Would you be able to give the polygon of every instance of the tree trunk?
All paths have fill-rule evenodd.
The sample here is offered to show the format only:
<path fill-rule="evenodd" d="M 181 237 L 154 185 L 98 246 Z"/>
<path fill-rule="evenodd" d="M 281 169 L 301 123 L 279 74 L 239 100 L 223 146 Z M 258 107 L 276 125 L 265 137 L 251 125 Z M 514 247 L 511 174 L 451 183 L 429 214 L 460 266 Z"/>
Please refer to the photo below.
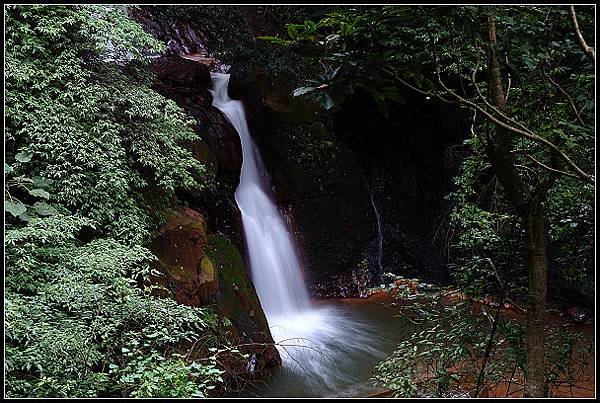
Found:
<path fill-rule="evenodd" d="M 547 287 L 547 272 L 548 268 L 547 249 L 547 227 L 541 202 L 536 196 L 530 203 L 525 213 L 524 220 L 526 230 L 527 242 L 528 276 L 528 301 L 526 321 L 526 341 L 527 361 L 524 396 L 529 397 L 542 397 L 546 395 L 545 356 L 545 322 Z"/>
<path fill-rule="evenodd" d="M 520 217 L 527 237 L 528 295 L 528 307 L 526 319 L 526 341 L 527 363 L 524 395 L 530 397 L 543 397 L 545 393 L 545 320 L 548 264 L 547 255 L 547 228 L 540 194 L 532 194 L 516 168 L 512 151 L 512 134 L 500 126 L 496 126 L 488 148 L 490 160 L 498 178 Z M 494 106 L 504 114 L 508 115 L 501 79 L 499 61 L 494 49 L 496 42 L 496 30 L 494 17 L 490 16 L 488 20 L 489 45 L 488 54 L 489 82 L 489 97 Z"/>

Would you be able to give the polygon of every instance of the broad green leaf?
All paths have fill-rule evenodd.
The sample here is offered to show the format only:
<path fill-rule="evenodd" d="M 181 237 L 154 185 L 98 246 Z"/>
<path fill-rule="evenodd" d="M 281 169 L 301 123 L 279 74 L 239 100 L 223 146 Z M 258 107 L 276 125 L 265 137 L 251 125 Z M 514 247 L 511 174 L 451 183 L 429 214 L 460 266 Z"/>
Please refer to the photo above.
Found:
<path fill-rule="evenodd" d="M 32 153 L 26 153 L 22 152 L 15 155 L 15 159 L 20 162 L 23 163 L 29 162 L 32 159 L 33 155 Z"/>
<path fill-rule="evenodd" d="M 40 197 L 46 199 L 48 199 L 50 195 L 49 193 L 41 189 L 33 189 L 28 192 L 33 196 L 38 197 Z"/>
<path fill-rule="evenodd" d="M 320 103 L 321 107 L 327 110 L 331 109 L 334 105 L 334 102 L 330 95 L 326 92 L 324 92 L 320 97 Z"/>
<path fill-rule="evenodd" d="M 33 177 L 32 180 L 33 185 L 39 187 L 44 187 L 49 185 L 53 183 L 54 182 L 50 179 L 39 177 Z"/>
<path fill-rule="evenodd" d="M 299 87 L 293 91 L 293 96 L 295 97 L 300 96 L 307 93 L 312 91 L 315 90 L 316 87 Z"/>
<path fill-rule="evenodd" d="M 7 211 L 16 217 L 25 212 L 26 212 L 27 209 L 24 204 L 23 204 L 19 202 L 6 201 L 5 199 L 5 211 Z"/>
<path fill-rule="evenodd" d="M 39 215 L 42 216 L 48 216 L 56 214 L 56 209 L 48 204 L 44 202 L 36 202 L 33 206 L 34 211 Z"/>
<path fill-rule="evenodd" d="M 20 213 L 18 217 L 22 220 L 26 222 L 30 222 L 31 220 L 31 218 L 27 212 Z"/>

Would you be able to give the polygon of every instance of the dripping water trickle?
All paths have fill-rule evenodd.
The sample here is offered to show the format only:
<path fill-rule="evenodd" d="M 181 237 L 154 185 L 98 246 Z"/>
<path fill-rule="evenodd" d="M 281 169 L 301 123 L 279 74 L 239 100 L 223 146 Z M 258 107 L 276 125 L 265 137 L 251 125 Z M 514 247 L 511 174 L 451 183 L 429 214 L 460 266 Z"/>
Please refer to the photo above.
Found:
<path fill-rule="evenodd" d="M 374 195 L 372 190 L 367 184 L 367 188 L 369 193 L 372 206 L 375 214 L 377 227 L 377 242 L 378 246 L 377 253 L 377 258 L 379 273 L 380 280 L 382 280 L 384 275 L 383 262 L 383 234 L 382 223 L 380 213 L 377 207 L 374 199 Z"/>

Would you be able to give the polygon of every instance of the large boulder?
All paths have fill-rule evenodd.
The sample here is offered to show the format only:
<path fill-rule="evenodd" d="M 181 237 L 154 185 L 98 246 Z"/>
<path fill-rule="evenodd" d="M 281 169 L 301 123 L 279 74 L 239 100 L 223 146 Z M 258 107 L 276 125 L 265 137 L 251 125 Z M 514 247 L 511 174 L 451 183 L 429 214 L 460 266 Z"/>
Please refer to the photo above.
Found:
<path fill-rule="evenodd" d="M 212 97 L 209 90 L 212 86 L 209 67 L 204 64 L 175 55 L 166 55 L 153 59 L 148 68 L 154 74 L 155 78 L 152 88 L 162 95 L 174 101 L 180 106 L 185 108 L 191 105 L 199 105 L 203 107 L 210 107 L 212 101 Z"/>
<path fill-rule="evenodd" d="M 207 227 L 204 219 L 201 214 L 189 208 L 180 206 L 174 211 L 168 214 L 165 221 L 154 238 L 150 247 L 159 260 L 157 267 L 163 275 L 157 280 L 170 291 L 174 299 L 183 304 L 193 306 L 203 306 L 212 302 L 219 288 L 219 281 L 212 261 L 205 255 L 204 250 L 207 240 Z"/>
<path fill-rule="evenodd" d="M 163 275 L 155 277 L 154 282 L 163 286 L 162 295 L 171 297 L 180 303 L 191 306 L 212 306 L 222 319 L 230 324 L 223 330 L 231 344 L 243 346 L 239 349 L 249 354 L 253 363 L 253 372 L 259 374 L 267 372 L 279 367 L 281 361 L 271 336 L 267 321 L 254 288 L 246 272 L 241 255 L 236 247 L 225 236 L 208 234 L 205 220 L 199 212 L 179 205 L 174 211 L 168 214 L 165 221 L 149 246 L 158 259 L 153 268 Z M 248 361 L 242 360 L 240 356 L 232 355 L 227 364 L 229 371 L 237 375 L 248 372 Z"/>

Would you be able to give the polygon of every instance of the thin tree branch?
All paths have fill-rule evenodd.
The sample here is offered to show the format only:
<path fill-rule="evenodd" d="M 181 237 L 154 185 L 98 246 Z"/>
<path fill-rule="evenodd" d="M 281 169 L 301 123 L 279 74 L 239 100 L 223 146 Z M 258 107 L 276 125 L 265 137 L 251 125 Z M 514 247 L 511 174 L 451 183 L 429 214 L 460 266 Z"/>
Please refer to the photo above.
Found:
<path fill-rule="evenodd" d="M 579 179 L 580 178 L 576 175 L 569 172 L 564 171 L 553 168 L 546 165 L 539 161 L 529 154 L 526 154 L 526 156 L 539 166 L 544 169 L 550 172 L 560 174 Z"/>
<path fill-rule="evenodd" d="M 432 93 L 424 91 L 412 85 L 399 77 L 391 71 L 387 69 L 382 69 L 386 72 L 396 80 L 405 86 L 419 93 L 428 97 L 436 97 L 442 101 L 442 102 L 451 104 L 453 103 L 457 103 L 454 101 L 448 100 L 437 94 Z"/>
<path fill-rule="evenodd" d="M 561 150 L 551 142 L 527 129 L 521 124 L 507 117 L 496 110 L 502 117 L 521 127 L 521 128 L 514 127 L 496 118 L 480 106 L 472 102 L 465 99 L 447 87 L 442 81 L 438 68 L 438 81 L 446 91 L 456 98 L 459 102 L 476 109 L 493 122 L 510 131 L 531 140 L 547 146 L 557 153 L 563 160 L 577 172 L 577 176 L 581 179 L 589 183 L 594 184 L 595 180 L 593 176 L 586 173 L 582 170 Z"/>
<path fill-rule="evenodd" d="M 478 53 L 477 66 L 473 72 L 471 78 L 473 84 L 479 97 L 482 99 L 486 106 L 503 118 L 509 122 L 514 124 L 518 126 L 523 130 L 533 135 L 535 134 L 525 126 L 519 122 L 514 119 L 507 116 L 499 110 L 494 106 L 490 104 L 486 97 L 484 97 L 475 78 L 476 78 L 476 72 L 478 68 L 479 64 L 479 51 Z M 478 48 L 477 44 L 476 46 L 477 50 Z"/>
<path fill-rule="evenodd" d="M 545 145 L 555 152 L 570 166 L 574 169 L 580 179 L 589 183 L 594 184 L 595 180 L 594 176 L 586 173 L 581 169 L 558 147 L 553 143 L 542 137 L 534 133 L 522 124 L 507 116 L 491 105 L 489 103 L 486 98 L 482 96 L 473 74 L 472 78 L 478 93 L 486 104 L 502 118 L 519 127 L 514 127 L 507 123 L 502 121 L 495 117 L 479 105 L 464 98 L 447 87 L 442 80 L 434 40 L 429 33 L 435 63 L 435 67 L 438 80 L 441 86 L 459 102 L 464 104 L 479 111 L 491 121 L 504 128 L 523 137 L 527 138 L 531 140 Z"/>
<path fill-rule="evenodd" d="M 571 18 L 576 35 L 578 39 L 580 45 L 585 52 L 590 55 L 590 56 L 595 64 L 595 48 L 588 46 L 586 42 L 581 33 L 578 22 L 574 6 L 571 5 L 569 6 Z"/>
<path fill-rule="evenodd" d="M 544 72 L 545 77 L 547 78 L 550 83 L 554 86 L 566 97 L 570 104 L 576 116 L 580 123 L 584 126 L 586 126 L 586 124 L 581 117 L 581 116 L 577 109 L 571 96 L 556 82 L 552 79 L 550 75 Z"/>
<path fill-rule="evenodd" d="M 525 126 L 514 119 L 507 116 L 492 105 L 489 102 L 486 97 L 483 96 L 476 80 L 476 72 L 478 71 L 480 59 L 478 51 L 477 53 L 477 61 L 476 66 L 472 72 L 471 79 L 478 95 L 483 101 L 485 105 L 505 120 L 519 127 L 523 132 L 516 129 L 507 124 L 502 126 L 512 131 L 525 136 L 533 140 L 544 144 L 551 148 L 569 164 L 573 167 L 578 174 L 574 177 L 579 177 L 591 183 L 595 183 L 592 176 L 587 174 L 571 161 L 568 156 L 561 151 L 560 148 L 553 143 L 537 135 Z M 460 99 L 459 95 L 454 93 L 447 88 L 442 81 L 436 63 L 436 68 L 438 75 L 438 80 L 443 87 L 449 92 Z M 476 50 L 480 50 L 476 41 L 475 46 Z M 492 116 L 484 111 L 485 116 L 491 117 Z M 471 103 L 473 105 L 481 109 L 478 105 Z M 465 99 L 463 98 L 464 101 L 469 102 Z M 568 97 L 568 94 L 564 94 Z"/>

